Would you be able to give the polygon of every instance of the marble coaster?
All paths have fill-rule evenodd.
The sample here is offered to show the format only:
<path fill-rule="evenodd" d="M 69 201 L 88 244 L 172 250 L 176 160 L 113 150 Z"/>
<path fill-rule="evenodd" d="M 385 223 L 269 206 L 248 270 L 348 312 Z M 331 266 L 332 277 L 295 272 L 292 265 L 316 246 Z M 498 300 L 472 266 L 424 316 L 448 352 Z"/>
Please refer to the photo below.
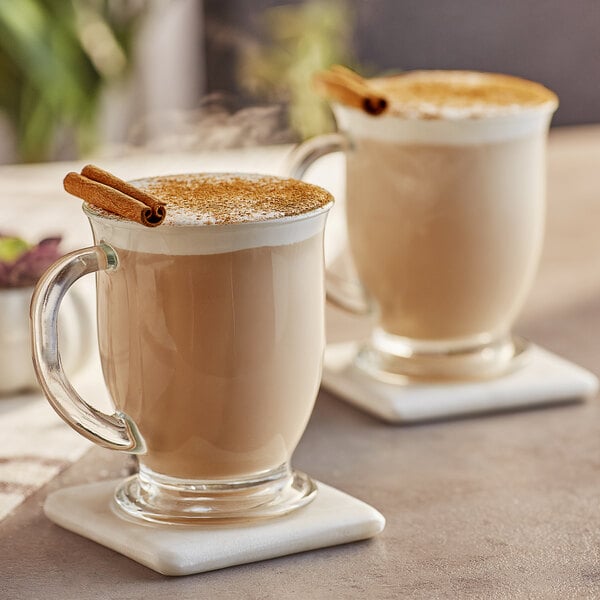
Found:
<path fill-rule="evenodd" d="M 381 532 L 385 525 L 385 519 L 378 511 L 361 501 L 325 484 L 317 482 L 318 494 L 309 505 L 285 516 L 262 521 L 249 525 L 229 525 L 179 526 L 140 524 L 119 517 L 112 509 L 112 495 L 118 481 L 114 480 L 61 489 L 49 495 L 44 506 L 46 516 L 60 526 L 114 550 L 164 575 L 177 576 L 204 572 L 370 538 Z"/>
<path fill-rule="evenodd" d="M 476 382 L 435 384 L 421 383 L 392 384 L 375 380 L 354 366 L 353 359 L 357 349 L 357 343 L 332 344 L 326 347 L 322 383 L 325 388 L 346 401 L 388 422 L 401 424 L 487 413 L 578 401 L 594 396 L 598 390 L 598 379 L 590 372 L 535 345 L 528 348 L 527 362 L 520 368 L 496 379 Z"/>

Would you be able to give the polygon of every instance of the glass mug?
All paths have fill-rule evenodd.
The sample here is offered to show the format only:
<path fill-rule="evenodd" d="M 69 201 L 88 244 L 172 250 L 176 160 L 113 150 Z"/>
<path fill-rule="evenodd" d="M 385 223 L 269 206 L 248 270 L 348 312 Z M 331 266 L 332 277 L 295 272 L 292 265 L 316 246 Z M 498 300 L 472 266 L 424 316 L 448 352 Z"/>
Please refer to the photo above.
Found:
<path fill-rule="evenodd" d="M 33 355 L 36 371 L 47 398 L 61 417 L 78 432 L 100 446 L 137 454 L 140 472 L 119 484 L 115 493 L 116 506 L 130 516 L 154 522 L 196 523 L 208 520 L 273 517 L 307 504 L 316 494 L 316 486 L 307 475 L 290 469 L 290 458 L 308 422 L 319 389 L 324 341 L 323 231 L 331 202 L 320 208 L 293 217 L 218 225 L 165 225 L 152 229 L 118 218 L 108 218 L 95 209 L 84 204 L 96 245 L 67 255 L 52 266 L 38 284 L 32 302 Z M 99 347 L 104 377 L 117 410 L 111 415 L 97 411 L 77 394 L 63 373 L 57 342 L 57 317 L 63 296 L 78 277 L 96 272 Z"/>
<path fill-rule="evenodd" d="M 410 378 L 433 380 L 492 378 L 519 364 L 527 343 L 511 335 L 511 329 L 532 284 L 542 248 L 545 214 L 545 152 L 548 129 L 557 101 L 503 115 L 482 115 L 477 118 L 433 118 L 387 114 L 372 116 L 359 109 L 336 103 L 332 107 L 340 133 L 319 136 L 297 147 L 290 160 L 289 175 L 301 179 L 314 161 L 330 152 L 344 151 L 346 159 L 346 218 L 349 248 L 360 281 L 328 289 L 328 299 L 352 312 L 374 313 L 376 322 L 369 339 L 358 349 L 355 364 L 377 378 L 398 382 Z"/>

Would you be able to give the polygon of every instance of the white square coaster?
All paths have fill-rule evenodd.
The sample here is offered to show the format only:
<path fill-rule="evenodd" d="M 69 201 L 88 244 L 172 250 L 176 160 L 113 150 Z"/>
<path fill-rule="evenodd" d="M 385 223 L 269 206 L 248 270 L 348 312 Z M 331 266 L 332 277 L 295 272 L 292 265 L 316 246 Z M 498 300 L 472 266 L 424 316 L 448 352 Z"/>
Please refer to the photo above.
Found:
<path fill-rule="evenodd" d="M 113 512 L 111 504 L 113 492 L 118 481 L 114 480 L 61 489 L 49 495 L 44 506 L 46 516 L 60 526 L 112 549 L 164 575 L 177 576 L 204 572 L 370 538 L 381 532 L 385 525 L 385 519 L 378 511 L 361 501 L 325 484 L 317 482 L 318 494 L 310 504 L 287 515 L 250 524 L 179 526 L 140 524 L 122 518 Z"/>
<path fill-rule="evenodd" d="M 458 383 L 419 383 L 395 384 L 383 382 L 374 379 L 354 366 L 353 359 L 357 349 L 357 343 L 330 344 L 325 351 L 322 385 L 327 389 L 344 400 L 386 421 L 399 424 L 470 415 L 578 401 L 594 396 L 598 390 L 598 379 L 590 372 L 533 344 L 527 351 L 529 359 L 521 368 L 496 379 L 476 382 Z"/>

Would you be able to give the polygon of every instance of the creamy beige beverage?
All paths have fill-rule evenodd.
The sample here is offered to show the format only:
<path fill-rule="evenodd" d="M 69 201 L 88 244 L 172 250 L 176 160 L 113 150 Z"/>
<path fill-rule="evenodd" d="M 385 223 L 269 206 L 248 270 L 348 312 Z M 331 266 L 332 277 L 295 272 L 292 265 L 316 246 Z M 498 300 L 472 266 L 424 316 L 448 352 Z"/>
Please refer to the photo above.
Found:
<path fill-rule="evenodd" d="M 154 178 L 138 184 L 167 202 L 167 221 L 160 231 L 187 225 L 187 234 L 178 233 L 177 245 L 168 250 L 127 243 L 129 238 L 110 234 L 119 263 L 118 270 L 98 273 L 98 309 L 100 350 L 105 379 L 117 408 L 132 417 L 146 443 L 147 450 L 139 464 L 159 474 L 189 480 L 220 480 L 264 473 L 287 463 L 307 424 L 319 386 L 324 338 L 322 250 L 322 226 L 302 222 L 301 215 L 331 202 L 330 196 L 318 187 L 311 198 L 303 184 L 269 177 L 244 182 L 233 177 L 183 177 Z M 203 239 L 208 228 L 218 237 Z M 249 236 L 238 229 L 240 224 L 249 229 Z M 300 220 L 286 223 L 290 215 Z M 279 228 L 271 222 L 283 219 Z"/>
<path fill-rule="evenodd" d="M 541 250 L 545 207 L 545 145 L 549 120 L 558 103 L 555 94 L 538 84 L 507 75 L 444 71 L 415 71 L 393 77 L 368 80 L 369 86 L 388 101 L 387 112 L 375 117 L 341 104 L 333 106 L 339 126 L 347 138 L 347 221 L 350 247 L 360 280 L 377 309 L 378 321 L 365 362 L 377 363 L 382 370 L 428 376 L 460 377 L 483 372 L 485 344 L 496 343 L 504 359 L 510 356 L 510 330 L 531 286 Z M 457 352 L 470 352 L 469 347 L 480 353 L 471 366 L 457 364 Z M 486 351 L 491 361 L 487 373 L 495 372 L 493 352 Z M 444 356 L 455 356 L 452 363 L 443 364 Z"/>
<path fill-rule="evenodd" d="M 545 205 L 545 140 L 538 135 L 488 144 L 453 145 L 397 144 L 368 139 L 356 140 L 354 151 L 348 154 L 347 222 L 352 253 L 363 284 L 378 301 L 382 329 L 392 334 L 422 340 L 450 340 L 488 334 L 493 338 L 507 334 L 529 290 L 542 246 Z"/>
<path fill-rule="evenodd" d="M 77 432 L 101 446 L 137 455 L 140 471 L 116 485 L 112 500 L 115 509 L 128 517 L 156 523 L 192 524 L 256 520 L 286 514 L 310 503 L 317 495 L 317 486 L 308 475 L 292 468 L 291 457 L 308 421 L 318 391 L 325 340 L 324 329 L 323 233 L 333 198 L 326 190 L 294 179 L 248 174 L 194 174 L 154 177 L 127 183 L 94 166 L 83 169 L 98 180 L 72 172 L 65 179 L 65 188 L 89 201 L 83 206 L 92 228 L 96 245 L 70 253 L 52 265 L 37 286 L 32 299 L 32 348 L 36 372 L 51 405 Z M 80 397 L 64 373 L 58 346 L 58 314 L 63 295 L 78 278 L 96 273 L 99 348 L 104 377 L 114 403 L 114 413 L 104 414 Z M 149 211 L 150 204 L 161 207 L 160 214 Z"/>
<path fill-rule="evenodd" d="M 149 448 L 141 462 L 156 472 L 186 479 L 215 479 L 265 471 L 282 465 L 293 452 L 307 423 L 318 389 L 324 340 L 322 277 L 315 276 L 314 269 L 320 262 L 323 242 L 318 235 L 292 244 L 253 248 L 218 254 L 174 256 L 127 251 L 115 247 L 122 268 L 111 274 L 98 275 L 98 301 L 101 357 L 106 381 L 118 408 L 133 417 Z M 129 310 L 136 306 L 137 317 L 132 319 Z"/>

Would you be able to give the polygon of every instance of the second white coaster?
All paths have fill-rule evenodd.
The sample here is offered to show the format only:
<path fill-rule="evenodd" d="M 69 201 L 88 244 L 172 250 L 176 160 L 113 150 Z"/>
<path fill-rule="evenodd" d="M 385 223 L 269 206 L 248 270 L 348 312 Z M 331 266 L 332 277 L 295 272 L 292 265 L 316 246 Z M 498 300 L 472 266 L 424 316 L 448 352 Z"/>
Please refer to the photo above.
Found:
<path fill-rule="evenodd" d="M 204 572 L 370 538 L 381 532 L 385 525 L 385 519 L 378 511 L 361 501 L 327 485 L 317 482 L 318 494 L 309 505 L 287 515 L 250 524 L 208 525 L 194 527 L 142 524 L 123 519 L 114 512 L 111 505 L 112 497 L 117 481 L 113 480 L 62 489 L 49 495 L 44 506 L 46 516 L 60 526 L 114 550 L 164 575 L 178 576 Z"/>
<path fill-rule="evenodd" d="M 554 354 L 534 345 L 529 348 L 527 360 L 523 367 L 497 379 L 463 383 L 410 383 L 402 385 L 378 381 L 355 367 L 353 359 L 357 349 L 357 343 L 329 344 L 325 352 L 322 382 L 324 387 L 344 400 L 388 422 L 400 424 L 502 411 L 554 404 L 579 401 L 594 396 L 598 390 L 598 379 L 590 372 Z"/>

